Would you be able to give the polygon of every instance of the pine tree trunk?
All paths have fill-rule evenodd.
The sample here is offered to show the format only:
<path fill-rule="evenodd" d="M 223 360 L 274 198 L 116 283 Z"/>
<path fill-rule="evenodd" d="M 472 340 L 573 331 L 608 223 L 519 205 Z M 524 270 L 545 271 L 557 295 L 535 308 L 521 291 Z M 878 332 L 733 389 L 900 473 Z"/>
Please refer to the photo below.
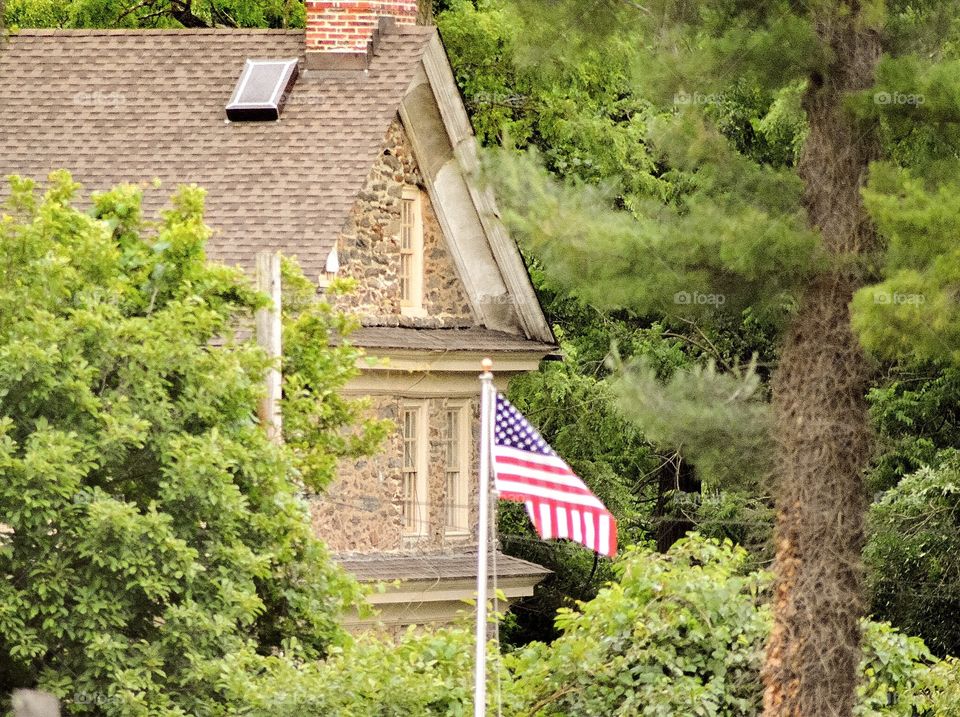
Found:
<path fill-rule="evenodd" d="M 763 672 L 765 717 L 826 717 L 852 714 L 860 654 L 859 619 L 863 613 L 861 553 L 867 502 L 861 475 L 871 447 L 865 398 L 869 366 L 850 325 L 848 302 L 865 279 L 848 257 L 863 254 L 876 247 L 876 236 L 866 216 L 860 194 L 870 161 L 878 157 L 873 128 L 862 126 L 843 109 L 843 99 L 850 92 L 871 87 L 880 53 L 879 36 L 862 25 L 858 3 L 840 3 L 831 16 L 820 16 L 815 26 L 822 40 L 834 50 L 833 62 L 823 75 L 812 76 L 803 102 L 810 128 L 800 165 L 809 220 L 821 235 L 834 265 L 809 284 L 788 334 L 778 370 L 773 378 L 778 464 L 774 623 Z"/>

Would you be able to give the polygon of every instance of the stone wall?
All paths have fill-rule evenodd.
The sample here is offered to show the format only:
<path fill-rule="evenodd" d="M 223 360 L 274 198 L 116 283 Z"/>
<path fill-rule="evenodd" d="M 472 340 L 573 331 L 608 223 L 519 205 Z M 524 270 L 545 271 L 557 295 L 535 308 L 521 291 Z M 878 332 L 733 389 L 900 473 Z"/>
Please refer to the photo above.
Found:
<path fill-rule="evenodd" d="M 314 532 L 327 543 L 334 553 L 348 553 L 394 552 L 400 548 L 402 527 L 400 502 L 401 494 L 402 442 L 400 433 L 397 429 L 387 437 L 376 454 L 351 463 L 346 461 L 340 463 L 336 480 L 332 483 L 321 497 L 314 498 L 311 503 Z M 381 419 L 398 420 L 400 402 L 394 397 L 376 397 L 372 401 L 371 413 Z"/>
<path fill-rule="evenodd" d="M 466 414 L 470 418 L 469 439 L 463 448 L 468 451 L 469 521 L 470 530 L 464 535 L 450 535 L 445 528 L 446 490 L 445 458 L 441 438 L 441 420 L 449 401 L 461 403 L 465 399 L 422 399 L 427 405 L 428 466 L 427 477 L 428 495 L 427 528 L 425 536 L 403 536 L 401 517 L 402 436 L 398 425 L 376 455 L 351 463 L 342 461 L 338 470 L 338 477 L 326 492 L 312 501 L 313 526 L 316 534 L 327 542 L 333 552 L 343 554 L 396 553 L 427 554 L 453 549 L 468 549 L 476 545 L 478 456 L 476 449 L 479 439 L 478 401 L 470 398 Z M 378 417 L 399 421 L 401 402 L 418 400 L 395 397 L 377 397 L 373 410 Z"/>
<path fill-rule="evenodd" d="M 401 312 L 399 278 L 400 253 L 399 242 L 401 200 L 404 186 L 423 188 L 423 180 L 415 161 L 410 143 L 397 117 L 387 132 L 383 149 L 361 192 L 339 241 L 338 254 L 341 268 L 338 276 L 356 278 L 358 286 L 354 293 L 335 299 L 336 306 L 357 314 L 365 326 L 412 326 L 428 328 L 447 328 L 477 325 L 470 303 L 449 252 L 438 220 L 426 191 L 422 191 L 424 240 L 424 317 L 403 316 Z"/>

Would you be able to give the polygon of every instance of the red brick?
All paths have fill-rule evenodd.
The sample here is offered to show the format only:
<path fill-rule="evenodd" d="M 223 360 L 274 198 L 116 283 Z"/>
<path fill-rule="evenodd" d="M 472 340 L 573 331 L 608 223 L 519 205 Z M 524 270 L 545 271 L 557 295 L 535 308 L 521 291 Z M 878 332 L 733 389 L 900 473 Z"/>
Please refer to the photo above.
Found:
<path fill-rule="evenodd" d="M 417 0 L 388 0 L 381 2 L 366 0 L 306 0 L 307 20 L 306 40 L 307 46 L 322 50 L 337 51 L 363 49 L 367 40 L 371 38 L 379 17 L 393 17 L 398 24 L 410 25 L 415 23 L 417 8 Z"/>

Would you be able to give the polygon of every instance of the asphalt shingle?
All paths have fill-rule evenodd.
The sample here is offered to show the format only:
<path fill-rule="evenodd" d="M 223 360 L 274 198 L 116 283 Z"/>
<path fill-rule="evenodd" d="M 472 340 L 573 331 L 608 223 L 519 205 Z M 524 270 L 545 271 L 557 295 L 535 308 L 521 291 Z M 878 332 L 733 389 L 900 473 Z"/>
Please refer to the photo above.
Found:
<path fill-rule="evenodd" d="M 178 184 L 195 183 L 207 189 L 207 222 L 215 231 L 207 249 L 211 259 L 251 268 L 257 251 L 275 249 L 298 258 L 307 276 L 318 277 L 381 146 L 387 131 L 435 28 L 403 27 L 385 33 L 367 71 L 335 72 L 305 69 L 303 31 L 227 30 L 118 31 L 114 30 L 22 30 L 0 45 L 0 178 L 13 173 L 43 180 L 52 169 L 68 168 L 88 193 L 122 182 L 149 182 L 158 177 L 164 186 L 146 191 L 144 205 L 148 216 L 156 216 Z M 225 107 L 247 59 L 299 58 L 300 74 L 278 122 L 226 122 Z M 1 182 L 0 202 L 9 192 L 6 182 Z"/>

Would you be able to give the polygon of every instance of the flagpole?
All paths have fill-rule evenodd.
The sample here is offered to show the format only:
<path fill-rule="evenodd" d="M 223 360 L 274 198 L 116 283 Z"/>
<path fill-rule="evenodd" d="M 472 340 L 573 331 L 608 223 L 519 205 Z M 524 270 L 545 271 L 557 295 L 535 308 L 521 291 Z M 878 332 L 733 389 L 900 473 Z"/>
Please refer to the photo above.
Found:
<path fill-rule="evenodd" d="M 491 429 L 492 363 L 491 359 L 485 358 L 481 363 L 483 371 L 479 378 L 481 385 L 480 475 L 477 592 L 477 606 L 475 660 L 474 717 L 484 717 L 486 697 L 486 610 L 488 577 L 487 560 L 489 525 L 489 495 Z"/>

